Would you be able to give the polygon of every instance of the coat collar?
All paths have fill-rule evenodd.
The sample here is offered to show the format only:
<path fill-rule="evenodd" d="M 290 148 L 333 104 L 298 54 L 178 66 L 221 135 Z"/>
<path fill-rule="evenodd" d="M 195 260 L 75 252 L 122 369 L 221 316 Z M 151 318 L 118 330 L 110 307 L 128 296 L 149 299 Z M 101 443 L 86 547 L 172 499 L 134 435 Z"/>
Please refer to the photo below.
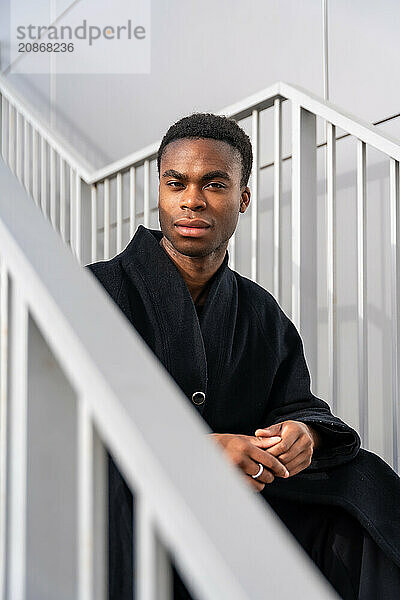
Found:
<path fill-rule="evenodd" d="M 236 312 L 237 303 L 233 302 L 234 275 L 228 266 L 229 255 L 227 251 L 222 263 L 212 279 L 206 301 L 199 319 L 189 290 L 177 267 L 159 243 L 162 237 L 162 231 L 149 229 L 140 225 L 131 241 L 121 255 L 121 264 L 131 284 L 140 289 L 148 313 L 151 317 L 160 336 L 159 357 L 167 369 L 190 399 L 195 391 L 203 391 L 206 395 L 206 401 L 216 383 L 228 349 L 224 343 L 223 334 L 228 332 L 227 321 L 232 310 Z M 205 404 L 198 409 L 203 413 Z"/>

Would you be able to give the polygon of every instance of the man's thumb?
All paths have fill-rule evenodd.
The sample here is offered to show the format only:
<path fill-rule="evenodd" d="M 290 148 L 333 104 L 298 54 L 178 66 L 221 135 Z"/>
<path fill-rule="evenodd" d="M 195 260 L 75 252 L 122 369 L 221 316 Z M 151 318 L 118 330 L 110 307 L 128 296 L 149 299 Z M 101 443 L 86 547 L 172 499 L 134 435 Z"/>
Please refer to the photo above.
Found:
<path fill-rule="evenodd" d="M 262 429 L 257 429 L 255 432 L 255 436 L 264 437 L 276 436 L 280 434 L 281 430 L 282 423 L 278 423 Z"/>

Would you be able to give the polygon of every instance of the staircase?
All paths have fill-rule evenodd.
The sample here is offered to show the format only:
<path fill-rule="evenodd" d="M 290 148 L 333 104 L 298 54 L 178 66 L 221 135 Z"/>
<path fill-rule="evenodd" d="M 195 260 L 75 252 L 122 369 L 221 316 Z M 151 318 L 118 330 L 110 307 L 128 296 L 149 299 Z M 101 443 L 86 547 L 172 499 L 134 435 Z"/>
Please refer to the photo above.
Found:
<path fill-rule="evenodd" d="M 265 561 L 268 554 L 271 595 L 287 598 L 300 588 L 313 599 L 333 596 L 310 562 L 273 515 L 240 482 L 236 473 L 205 438 L 206 427 L 192 412 L 136 334 L 79 264 L 110 258 L 124 248 L 140 223 L 158 229 L 156 155 L 159 142 L 96 171 L 41 120 L 4 78 L 0 77 L 2 161 L 0 176 L 1 340 L 1 591 L 3 599 L 48 598 L 104 599 L 106 586 L 104 523 L 106 490 L 104 446 L 114 454 L 138 502 L 137 537 L 138 599 L 169 598 L 171 559 L 175 563 L 198 598 L 255 598 L 265 584 Z M 337 300 L 336 154 L 340 139 L 350 135 L 356 142 L 357 174 L 357 297 L 356 316 L 358 359 L 354 367 L 357 379 L 357 396 L 348 400 L 354 408 L 364 448 L 375 449 L 368 441 L 372 426 L 368 371 L 367 237 L 367 148 L 381 152 L 389 163 L 390 258 L 391 286 L 390 308 L 391 400 L 382 407 L 389 424 L 390 455 L 384 457 L 397 471 L 399 464 L 398 423 L 399 358 L 398 296 L 399 174 L 400 144 L 374 127 L 302 89 L 280 82 L 219 112 L 237 119 L 252 137 L 254 157 L 248 224 L 240 227 L 229 244 L 230 266 L 243 271 L 247 252 L 248 275 L 272 291 L 301 332 L 312 377 L 316 382 L 322 349 L 318 326 L 318 221 L 317 155 L 325 148 L 326 217 L 324 237 L 326 265 L 326 349 L 329 388 L 325 398 L 339 417 L 340 413 Z M 268 197 L 270 250 L 266 252 L 266 199 L 262 178 L 272 169 L 272 194 Z M 262 553 L 243 532 L 256 530 L 270 542 L 271 554 Z M 174 467 L 186 455 L 186 469 L 199 475 L 188 487 Z M 171 416 L 184 437 L 171 440 L 162 425 Z M 132 373 L 126 356 L 140 355 L 141 373 Z M 290 167 L 290 204 L 283 189 L 288 163 Z M 265 135 L 270 142 L 271 161 L 263 161 Z M 282 571 L 282 564 L 294 574 L 289 581 Z M 225 506 L 225 497 L 232 499 L 228 516 Z M 46 539 L 37 524 L 47 524 Z M 132 402 L 132 394 L 140 396 L 141 402 Z M 159 423 L 153 423 L 153 414 L 160 414 Z"/>

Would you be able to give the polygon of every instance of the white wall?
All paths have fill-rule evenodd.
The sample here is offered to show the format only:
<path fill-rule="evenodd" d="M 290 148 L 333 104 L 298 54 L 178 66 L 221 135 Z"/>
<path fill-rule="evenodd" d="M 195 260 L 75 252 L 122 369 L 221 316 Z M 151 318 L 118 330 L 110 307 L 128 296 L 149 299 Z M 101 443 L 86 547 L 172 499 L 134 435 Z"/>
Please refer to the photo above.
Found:
<path fill-rule="evenodd" d="M 281 79 L 298 83 L 318 93 L 322 93 L 321 26 L 321 8 L 318 0 L 300 3 L 296 0 L 205 0 L 201 2 L 186 2 L 182 0 L 152 0 L 151 46 L 151 73 L 147 75 L 61 75 L 56 77 L 56 95 L 55 102 L 58 127 L 83 151 L 91 150 L 91 158 L 98 167 L 159 139 L 172 121 L 194 110 L 217 110 Z M 40 107 L 48 116 L 49 77 L 38 76 L 10 76 Z M 5 5 L 9 0 L 3 0 L 2 10 L 6 17 Z"/>

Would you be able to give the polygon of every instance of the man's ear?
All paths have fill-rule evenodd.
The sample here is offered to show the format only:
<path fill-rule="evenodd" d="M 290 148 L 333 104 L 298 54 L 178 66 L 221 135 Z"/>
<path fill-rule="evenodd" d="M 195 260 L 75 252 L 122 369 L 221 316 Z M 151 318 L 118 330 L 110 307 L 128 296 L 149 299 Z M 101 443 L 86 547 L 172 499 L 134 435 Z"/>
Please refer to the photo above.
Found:
<path fill-rule="evenodd" d="M 241 213 L 244 213 L 246 211 L 249 204 L 251 195 L 250 188 L 246 186 L 247 187 L 244 187 L 241 193 L 240 210 Z"/>

